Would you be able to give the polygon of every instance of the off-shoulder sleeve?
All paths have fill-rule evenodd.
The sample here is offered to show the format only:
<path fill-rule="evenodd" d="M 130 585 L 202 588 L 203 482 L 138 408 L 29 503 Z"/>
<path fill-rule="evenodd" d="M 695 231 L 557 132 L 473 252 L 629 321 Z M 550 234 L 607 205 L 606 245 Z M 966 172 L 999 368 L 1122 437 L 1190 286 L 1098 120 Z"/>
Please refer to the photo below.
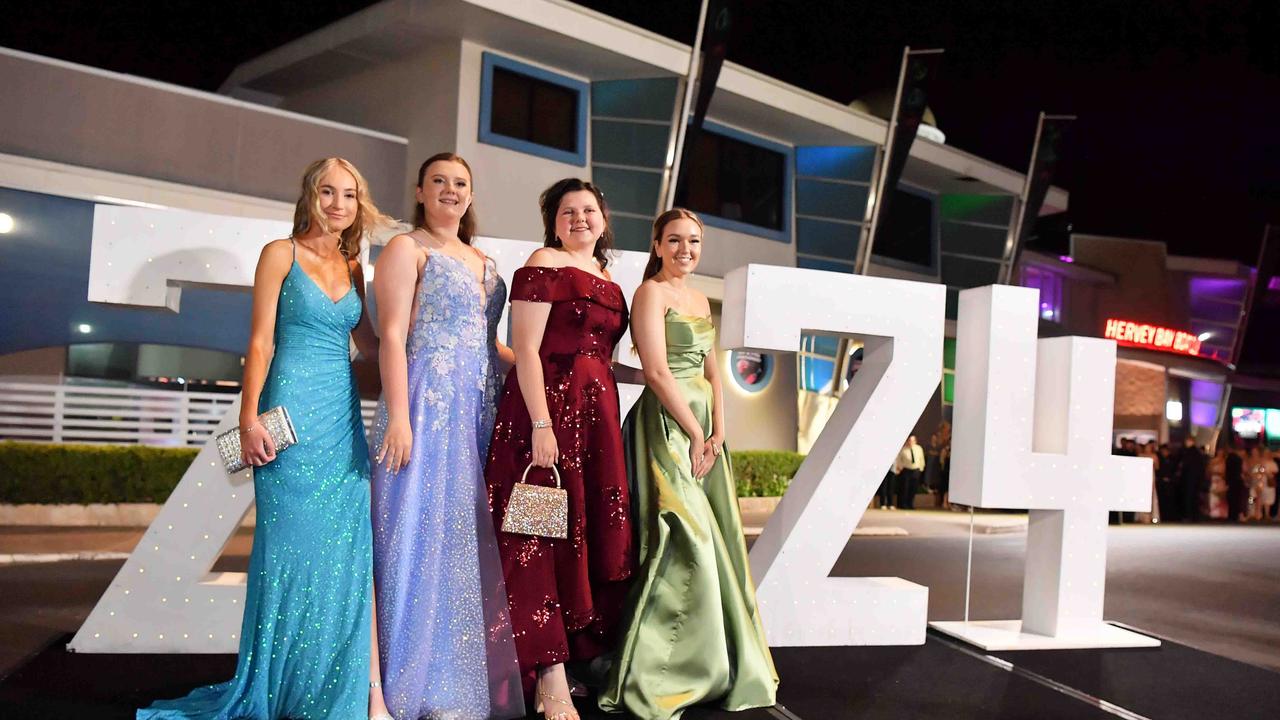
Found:
<path fill-rule="evenodd" d="M 557 300 L 557 291 L 559 284 L 560 273 L 558 268 L 542 267 L 524 267 L 516 270 L 510 292 L 510 301 L 520 301 L 550 303 Z"/>

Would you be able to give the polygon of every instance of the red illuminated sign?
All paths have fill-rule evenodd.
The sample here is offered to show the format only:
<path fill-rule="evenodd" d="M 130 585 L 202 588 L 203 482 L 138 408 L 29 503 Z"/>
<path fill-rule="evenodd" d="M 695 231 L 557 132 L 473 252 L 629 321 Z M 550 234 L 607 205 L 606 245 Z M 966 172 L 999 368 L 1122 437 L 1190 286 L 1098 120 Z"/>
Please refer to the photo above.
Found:
<path fill-rule="evenodd" d="M 1118 344 L 1155 350 L 1196 356 L 1200 355 L 1201 341 L 1196 335 L 1184 331 L 1114 318 L 1106 321 L 1104 337 L 1115 340 Z"/>

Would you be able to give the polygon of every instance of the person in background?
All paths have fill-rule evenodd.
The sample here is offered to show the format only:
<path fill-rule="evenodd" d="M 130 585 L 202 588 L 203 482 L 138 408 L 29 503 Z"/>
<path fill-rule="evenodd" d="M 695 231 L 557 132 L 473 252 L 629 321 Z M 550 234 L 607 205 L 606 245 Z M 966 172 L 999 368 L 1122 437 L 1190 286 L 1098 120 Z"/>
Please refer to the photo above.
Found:
<path fill-rule="evenodd" d="M 1250 477 L 1250 506 L 1249 519 L 1261 522 L 1270 520 L 1271 509 L 1275 502 L 1277 465 L 1270 452 L 1259 443 L 1250 451 L 1246 468 Z"/>
<path fill-rule="evenodd" d="M 1177 485 L 1178 497 L 1180 501 L 1179 518 L 1182 522 L 1196 522 L 1199 517 L 1198 499 L 1201 486 L 1206 476 L 1206 464 L 1204 456 L 1191 435 L 1184 438 L 1184 446 L 1178 458 Z"/>
<path fill-rule="evenodd" d="M 1240 522 L 1243 518 L 1247 507 L 1248 493 L 1244 477 L 1243 450 L 1232 448 L 1226 453 L 1224 474 L 1227 488 L 1228 508 L 1227 518 L 1229 522 Z"/>
<path fill-rule="evenodd" d="M 1152 440 L 1141 446 L 1138 452 L 1138 457 L 1149 458 L 1152 462 L 1152 510 L 1148 513 L 1138 513 L 1135 519 L 1140 523 L 1159 524 L 1162 519 L 1160 506 L 1157 494 L 1159 471 L 1161 464 L 1161 459 L 1158 452 L 1156 442 Z"/>
<path fill-rule="evenodd" d="M 1273 469 L 1270 480 L 1270 486 L 1274 492 L 1280 479 L 1280 451 L 1269 451 L 1271 466 Z M 1280 503 L 1272 502 L 1269 518 L 1274 520 L 1277 516 L 1277 511 L 1280 510 Z"/>
<path fill-rule="evenodd" d="M 914 498 L 919 486 L 921 476 L 924 468 L 925 456 L 924 449 L 918 444 L 915 434 L 909 436 L 901 451 L 895 464 L 895 469 L 898 473 L 898 507 L 902 509 L 914 509 Z"/>
<path fill-rule="evenodd" d="M 1226 448 L 1220 446 L 1208 464 L 1209 483 L 1207 516 L 1212 519 L 1228 519 L 1228 490 L 1225 478 L 1226 470 Z"/>
<path fill-rule="evenodd" d="M 1116 456 L 1135 457 L 1137 454 L 1134 449 L 1134 442 L 1132 438 L 1122 437 L 1117 446 L 1113 448 L 1112 454 Z M 1123 522 L 1132 520 L 1129 513 L 1122 513 L 1118 511 L 1109 511 L 1109 525 L 1117 525 Z"/>
<path fill-rule="evenodd" d="M 896 509 L 895 503 L 895 495 L 898 478 L 898 469 L 897 458 L 895 457 L 893 466 L 887 471 L 877 492 L 878 503 L 878 507 L 882 509 Z"/>
<path fill-rule="evenodd" d="M 1175 465 L 1170 448 L 1167 443 L 1160 445 L 1158 453 L 1159 461 L 1156 470 L 1156 480 L 1157 503 L 1162 523 L 1176 520 L 1176 514 L 1174 510 L 1176 503 L 1174 476 Z"/>

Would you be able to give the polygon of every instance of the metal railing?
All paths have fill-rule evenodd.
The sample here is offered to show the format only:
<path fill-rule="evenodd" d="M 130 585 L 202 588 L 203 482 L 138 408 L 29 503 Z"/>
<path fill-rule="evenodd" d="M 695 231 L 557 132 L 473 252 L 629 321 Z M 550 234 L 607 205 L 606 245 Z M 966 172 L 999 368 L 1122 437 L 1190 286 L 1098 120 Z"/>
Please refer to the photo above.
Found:
<path fill-rule="evenodd" d="M 210 438 L 237 396 L 231 393 L 194 392 L 44 383 L 0 382 L 0 439 L 52 442 L 202 446 Z M 366 428 L 371 424 L 377 403 L 362 400 L 362 415 Z"/>

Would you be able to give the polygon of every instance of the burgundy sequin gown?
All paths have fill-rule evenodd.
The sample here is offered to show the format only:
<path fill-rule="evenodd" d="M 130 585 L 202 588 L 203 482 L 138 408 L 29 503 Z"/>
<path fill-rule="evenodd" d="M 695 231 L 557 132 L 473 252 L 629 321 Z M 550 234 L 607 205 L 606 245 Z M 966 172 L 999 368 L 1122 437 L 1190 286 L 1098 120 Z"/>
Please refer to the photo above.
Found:
<path fill-rule="evenodd" d="M 613 649 L 617 622 L 634 567 L 630 503 L 621 438 L 619 400 L 610 364 L 614 347 L 627 326 L 626 302 L 619 286 L 575 268 L 522 268 L 515 273 L 510 300 L 552 304 L 540 350 L 549 410 L 558 445 L 562 483 L 569 495 L 569 538 L 562 540 L 500 532 L 510 490 L 530 462 L 532 427 L 514 369 L 508 375 L 500 397 L 486 477 L 506 583 L 510 613 L 526 696 L 531 696 L 537 669 L 569 660 L 589 659 Z M 552 485 L 549 471 L 535 468 L 529 475 L 530 483 Z"/>

